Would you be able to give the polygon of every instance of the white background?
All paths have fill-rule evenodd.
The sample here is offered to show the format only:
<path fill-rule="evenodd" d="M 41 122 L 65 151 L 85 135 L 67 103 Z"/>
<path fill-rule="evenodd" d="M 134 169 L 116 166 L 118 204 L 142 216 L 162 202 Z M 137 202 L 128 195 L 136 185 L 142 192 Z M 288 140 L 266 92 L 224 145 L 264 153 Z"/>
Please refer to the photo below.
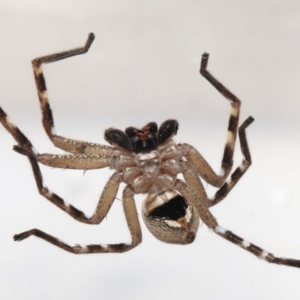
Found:
<path fill-rule="evenodd" d="M 112 126 L 121 129 L 131 126 L 141 127 L 152 120 L 160 123 L 169 118 L 178 118 L 181 127 L 175 140 L 193 144 L 204 155 L 215 170 L 219 170 L 226 134 L 230 105 L 198 72 L 201 54 L 205 51 L 210 53 L 209 70 L 242 100 L 241 121 L 250 115 L 256 119 L 247 132 L 254 164 L 226 200 L 211 210 L 221 225 L 276 255 L 300 259 L 300 180 L 299 176 L 300 126 L 300 3 L 292 0 L 252 1 L 142 1 L 138 0 L 126 1 L 20 1 L 0 0 L 0 104 L 40 152 L 59 153 L 44 134 L 30 61 L 35 57 L 83 45 L 89 32 L 95 32 L 96 39 L 89 53 L 44 67 L 58 134 L 68 137 L 103 143 L 103 130 Z M 106 243 L 128 242 L 129 238 L 120 201 L 116 200 L 108 216 L 100 226 L 89 226 L 77 222 L 39 195 L 27 160 L 11 150 L 16 141 L 0 126 L 0 192 L 0 232 L 1 246 L 0 267 L 0 299 L 247 299 L 299 299 L 300 270 L 269 264 L 222 239 L 202 225 L 194 244 L 187 246 L 168 245 L 158 241 L 143 227 L 143 243 L 135 249 L 125 254 L 101 254 L 75 256 L 34 237 L 19 243 L 13 242 L 12 235 L 31 228 L 39 228 L 71 244 Z M 76 207 L 91 215 L 110 171 L 100 170 L 87 172 L 53 169 L 42 166 L 46 185 Z M 237 144 L 235 160 L 237 166 L 242 158 Z M 137 207 L 141 206 L 143 195 L 137 197 Z M 210 196 L 215 190 L 208 188 Z"/>

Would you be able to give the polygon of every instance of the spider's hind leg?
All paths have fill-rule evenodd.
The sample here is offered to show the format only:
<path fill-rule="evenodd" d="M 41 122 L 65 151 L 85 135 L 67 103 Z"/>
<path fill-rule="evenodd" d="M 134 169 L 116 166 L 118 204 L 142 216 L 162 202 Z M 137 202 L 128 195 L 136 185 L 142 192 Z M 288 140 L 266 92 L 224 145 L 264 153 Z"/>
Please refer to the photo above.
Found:
<path fill-rule="evenodd" d="M 260 258 L 270 263 L 300 268 L 300 260 L 293 259 L 289 258 L 283 258 L 274 256 L 273 254 L 268 252 L 257 246 L 243 239 L 232 232 L 220 226 L 217 226 L 212 230 L 220 236 L 234 244 L 253 254 L 259 258 Z"/>
<path fill-rule="evenodd" d="M 140 244 L 142 240 L 142 234 L 135 203 L 133 198 L 134 192 L 133 194 L 128 186 L 123 192 L 123 199 L 122 199 L 124 211 L 128 228 L 130 232 L 132 240 L 131 243 L 107 244 L 92 244 L 84 246 L 78 245 L 71 246 L 63 242 L 57 238 L 50 235 L 38 229 L 32 229 L 19 234 L 17 234 L 13 237 L 15 241 L 20 241 L 29 237 L 33 235 L 42 239 L 62 249 L 75 254 L 103 253 L 120 253 L 128 251 Z M 97 217 L 94 213 L 94 221 L 97 221 Z M 97 208 L 101 209 L 99 204 Z"/>
<path fill-rule="evenodd" d="M 204 203 L 202 198 L 188 185 L 180 179 L 176 179 L 174 184 L 174 188 L 184 197 L 187 201 L 195 206 L 198 212 L 200 219 L 204 222 L 207 227 L 211 229 L 217 234 L 223 238 L 251 253 L 260 258 L 270 263 L 278 264 L 300 268 L 300 260 L 293 259 L 287 258 L 283 258 L 277 257 L 272 254 L 253 244 L 243 239 L 232 232 L 224 228 L 219 225 L 216 219 Z"/>

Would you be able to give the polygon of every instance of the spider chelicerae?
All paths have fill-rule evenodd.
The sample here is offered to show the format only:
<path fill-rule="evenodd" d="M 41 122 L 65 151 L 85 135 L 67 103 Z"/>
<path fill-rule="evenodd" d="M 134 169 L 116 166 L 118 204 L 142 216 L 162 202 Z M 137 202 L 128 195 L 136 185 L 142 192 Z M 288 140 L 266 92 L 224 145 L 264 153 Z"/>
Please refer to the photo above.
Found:
<path fill-rule="evenodd" d="M 32 229 L 14 236 L 14 241 L 20 241 L 32 235 L 36 236 L 58 247 L 75 254 L 118 252 L 127 252 L 142 242 L 142 234 L 134 199 L 134 195 L 142 193 L 148 194 L 142 206 L 142 216 L 148 229 L 155 237 L 164 242 L 178 244 L 188 244 L 194 241 L 198 228 L 200 219 L 218 235 L 268 262 L 300 268 L 300 260 L 277 257 L 220 226 L 210 211 L 209 208 L 223 200 L 251 165 L 251 158 L 247 142 L 245 130 L 255 120 L 249 116 L 239 128 L 238 123 L 241 102 L 207 70 L 209 55 L 205 52 L 202 56 L 200 72 L 231 104 L 231 110 L 226 143 L 221 165 L 221 171 L 218 176 L 206 161 L 194 147 L 186 143 L 176 144 L 173 138 L 178 129 L 178 121 L 170 119 L 162 123 L 159 128 L 153 121 L 140 129 L 129 127 L 124 131 L 112 128 L 107 129 L 104 134 L 104 138 L 111 146 L 103 145 L 65 138 L 56 134 L 52 112 L 48 99 L 45 79 L 43 73 L 42 65 L 87 52 L 95 38 L 94 34 L 90 33 L 84 46 L 67 51 L 36 58 L 32 62 L 41 110 L 44 129 L 55 146 L 71 153 L 62 155 L 38 153 L 29 140 L 8 117 L 0 106 L 0 121 L 18 143 L 14 148 L 15 151 L 28 157 L 32 168 L 39 193 L 62 210 L 78 221 L 88 224 L 99 224 L 108 213 L 111 206 L 116 197 L 120 184 L 125 183 L 122 200 L 127 225 L 131 235 L 131 243 L 79 245 L 71 246 L 56 238 L 38 229 Z M 114 171 L 104 188 L 93 215 L 89 217 L 48 189 L 43 183 L 43 178 L 38 163 L 57 168 L 87 170 L 108 167 Z M 231 175 L 235 142 L 238 132 L 243 160 Z M 200 177 L 210 185 L 219 188 L 213 197 L 208 197 L 201 181 Z M 177 174 L 182 174 L 185 180 L 178 179 Z"/>

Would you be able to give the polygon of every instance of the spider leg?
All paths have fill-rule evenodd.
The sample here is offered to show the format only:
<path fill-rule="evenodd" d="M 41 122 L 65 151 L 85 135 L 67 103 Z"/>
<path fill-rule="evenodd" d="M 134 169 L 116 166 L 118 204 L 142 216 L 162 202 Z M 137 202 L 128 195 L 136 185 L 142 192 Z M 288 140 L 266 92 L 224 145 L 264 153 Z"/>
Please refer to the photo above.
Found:
<path fill-rule="evenodd" d="M 176 179 L 170 186 L 167 185 L 168 188 L 172 188 L 176 190 L 190 203 L 196 208 L 200 218 L 209 228 L 215 228 L 218 224 L 216 220 L 207 207 L 207 205 L 204 197 L 202 197 L 196 193 L 196 191 L 186 183 L 180 179 Z M 161 185 L 164 185 L 163 181 Z"/>
<path fill-rule="evenodd" d="M 117 173 L 113 174 L 108 181 L 105 186 L 99 200 L 98 205 L 92 217 L 88 217 L 81 211 L 76 208 L 70 204 L 65 202 L 61 197 L 56 194 L 52 192 L 44 185 L 43 181 L 43 177 L 36 158 L 32 153 L 21 147 L 15 146 L 14 150 L 22 154 L 27 156 L 29 160 L 31 165 L 38 190 L 40 194 L 62 210 L 78 221 L 89 224 L 99 224 L 108 212 L 116 196 L 118 190 L 119 184 L 119 177 Z"/>
<path fill-rule="evenodd" d="M 293 259 L 289 258 L 283 258 L 274 256 L 274 255 L 251 243 L 238 236 L 232 232 L 220 226 L 217 226 L 212 230 L 220 236 L 229 241 L 260 258 L 270 263 L 289 266 L 293 267 L 300 268 L 300 260 Z"/>
<path fill-rule="evenodd" d="M 241 150 L 244 157 L 242 162 L 239 167 L 237 167 L 230 177 L 215 194 L 212 198 L 208 198 L 202 183 L 197 173 L 187 162 L 183 161 L 181 162 L 182 168 L 182 173 L 186 182 L 198 195 L 202 200 L 205 204 L 207 208 L 215 205 L 222 201 L 229 193 L 240 179 L 245 173 L 252 163 L 245 130 L 254 120 L 251 116 L 244 121 L 244 122 L 239 128 L 239 135 Z"/>
<path fill-rule="evenodd" d="M 48 234 L 38 229 L 32 229 L 14 236 L 14 241 L 20 241 L 33 235 L 42 239 L 62 249 L 75 254 L 102 253 L 120 253 L 128 251 L 137 246 L 142 241 L 142 237 L 141 230 L 135 203 L 134 201 L 133 194 L 128 186 L 123 192 L 123 206 L 127 224 L 131 235 L 132 241 L 130 244 L 121 243 L 117 244 L 108 244 L 104 245 L 100 244 L 92 244 L 84 246 L 79 245 L 71 246 Z"/>
<path fill-rule="evenodd" d="M 223 238 L 231 242 L 248 251 L 258 257 L 270 263 L 278 264 L 300 268 L 300 260 L 298 260 L 287 258 L 283 258 L 277 257 L 270 253 L 255 245 L 251 243 L 246 241 L 232 232 L 220 226 L 205 204 L 199 196 L 195 192 L 192 188 L 191 188 L 184 182 L 182 180 L 176 179 L 174 184 L 174 188 L 181 193 L 182 196 L 189 202 L 195 206 L 199 214 L 201 220 L 212 230 Z"/>
<path fill-rule="evenodd" d="M 250 152 L 246 136 L 246 132 L 245 129 L 255 120 L 251 117 L 248 117 L 240 127 L 238 132 L 239 136 L 241 151 L 244 157 L 241 163 L 222 186 L 215 194 L 214 197 L 210 198 L 210 206 L 216 205 L 217 204 L 224 199 L 245 173 L 248 169 L 252 163 Z"/>
<path fill-rule="evenodd" d="M 120 181 L 117 173 L 113 174 L 105 186 L 97 207 L 95 212 L 91 218 L 87 217 L 84 213 L 73 206 L 67 203 L 60 197 L 56 194 L 51 192 L 46 186 L 44 186 L 42 174 L 38 164 L 38 160 L 44 164 L 57 167 L 70 168 L 93 169 L 97 163 L 99 168 L 107 166 L 110 159 L 110 157 L 105 155 L 62 155 L 38 154 L 31 142 L 9 118 L 0 106 L 0 120 L 3 125 L 11 134 L 20 146 L 14 146 L 14 150 L 23 155 L 27 156 L 32 168 L 39 193 L 55 205 L 67 213 L 75 219 L 81 222 L 89 224 L 99 224 L 108 212 L 110 207 L 116 196 Z M 77 162 L 79 157 L 81 161 Z"/>
<path fill-rule="evenodd" d="M 36 158 L 37 161 L 45 165 L 57 168 L 70 169 L 89 170 L 102 168 L 110 166 L 111 157 L 109 155 L 91 154 L 68 154 L 64 155 L 48 154 L 46 153 L 40 154 L 36 152 L 34 153 L 20 146 L 14 146 L 13 150 L 28 157 L 32 156 Z"/>
<path fill-rule="evenodd" d="M 223 155 L 221 166 L 221 171 L 218 176 L 211 168 L 201 155 L 197 155 L 199 158 L 192 158 L 193 154 L 190 154 L 188 159 L 194 160 L 194 159 L 198 160 L 198 164 L 202 166 L 199 174 L 210 184 L 217 187 L 223 186 L 222 185 L 230 172 L 233 164 L 233 156 L 235 144 L 236 137 L 238 128 L 238 123 L 241 101 L 224 86 L 207 70 L 207 66 L 209 57 L 209 53 L 204 53 L 202 57 L 200 69 L 200 74 L 206 78 L 222 95 L 230 101 L 231 107 L 231 111 L 229 121 L 226 144 Z"/>
<path fill-rule="evenodd" d="M 112 147 L 102 146 L 107 147 L 106 151 L 102 151 L 102 154 L 75 154 L 63 155 L 43 154 L 39 154 L 30 141 L 21 131 L 9 118 L 0 106 L 0 121 L 7 130 L 13 137 L 20 146 L 14 146 L 14 150 L 29 157 L 34 155 L 38 161 L 46 165 L 59 168 L 80 169 L 84 170 L 101 168 L 109 166 L 111 159 L 110 155 L 112 151 Z"/>
<path fill-rule="evenodd" d="M 110 147 L 98 144 L 90 143 L 82 141 L 70 139 L 57 135 L 55 129 L 54 125 L 54 121 L 52 111 L 49 102 L 45 78 L 43 74 L 42 64 L 54 62 L 74 56 L 86 53 L 89 49 L 95 37 L 93 33 L 90 33 L 87 40 L 85 46 L 77 48 L 36 58 L 32 61 L 32 65 L 34 73 L 36 85 L 42 113 L 42 120 L 44 128 L 48 136 L 55 146 L 69 152 L 75 153 L 96 154 L 104 154 Z"/>
<path fill-rule="evenodd" d="M 2 124 L 6 129 L 13 137 L 17 143 L 27 150 L 33 153 L 37 152 L 34 147 L 30 141 L 20 130 L 10 119 L 0 106 L 0 121 Z"/>
<path fill-rule="evenodd" d="M 208 197 L 204 188 L 203 184 L 200 179 L 196 171 L 185 161 L 181 161 L 181 171 L 185 181 L 196 193 L 201 199 L 205 205 L 207 207 L 211 206 L 211 201 Z"/>
<path fill-rule="evenodd" d="M 180 145 L 184 155 L 187 160 L 189 165 L 194 166 L 190 168 L 196 170 L 192 172 L 191 176 L 196 177 L 196 174 L 198 174 L 207 182 L 213 185 L 221 188 L 216 192 L 215 198 L 211 199 L 212 203 L 208 206 L 214 205 L 220 202 L 229 192 L 247 170 L 250 166 L 252 162 L 247 140 L 245 130 L 254 120 L 250 115 L 238 129 L 240 142 L 240 147 L 244 158 L 241 164 L 233 173 L 230 178 L 226 182 L 221 185 L 219 184 L 224 180 L 217 175 L 206 161 L 198 151 L 194 147 L 190 145 L 185 143 Z M 195 178 L 192 179 L 186 178 L 186 181 L 193 187 L 195 191 L 199 191 L 199 194 L 203 195 L 203 191 L 206 196 L 203 186 L 200 180 Z"/>

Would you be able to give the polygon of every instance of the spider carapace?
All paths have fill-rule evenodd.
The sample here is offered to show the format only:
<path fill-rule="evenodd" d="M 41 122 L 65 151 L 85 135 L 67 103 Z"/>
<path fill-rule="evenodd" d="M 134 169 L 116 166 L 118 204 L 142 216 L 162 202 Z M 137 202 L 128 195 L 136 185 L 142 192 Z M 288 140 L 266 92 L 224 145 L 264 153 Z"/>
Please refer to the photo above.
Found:
<path fill-rule="evenodd" d="M 131 242 L 127 243 L 109 244 L 69 245 L 55 237 L 38 229 L 32 229 L 15 235 L 14 240 L 19 241 L 33 235 L 73 254 L 124 252 L 130 250 L 142 242 L 142 235 L 134 195 L 143 193 L 147 195 L 142 207 L 142 216 L 149 230 L 160 240 L 169 243 L 188 244 L 194 241 L 200 220 L 216 234 L 267 262 L 300 268 L 300 260 L 278 257 L 243 239 L 220 225 L 210 211 L 210 207 L 222 201 L 245 173 L 251 164 L 251 157 L 246 136 L 246 128 L 255 120 L 250 116 L 239 126 L 239 116 L 241 101 L 214 77 L 207 69 L 209 54 L 203 53 L 199 72 L 229 101 L 231 107 L 226 142 L 219 175 L 214 171 L 203 157 L 193 146 L 186 143 L 177 143 L 172 139 L 178 129 L 178 122 L 172 119 L 166 120 L 159 128 L 153 121 L 141 129 L 130 127 L 123 131 L 112 128 L 106 130 L 104 136 L 111 146 L 70 139 L 57 134 L 54 125 L 54 120 L 48 96 L 42 65 L 85 53 L 88 51 L 95 37 L 93 33 L 89 33 L 85 46 L 36 58 L 32 63 L 44 128 L 48 136 L 55 146 L 69 153 L 67 154 L 55 154 L 39 153 L 30 141 L 8 117 L 0 106 L 0 121 L 17 142 L 14 150 L 28 157 L 39 193 L 53 204 L 78 221 L 88 224 L 99 224 L 104 219 L 117 195 L 121 183 L 125 184 L 122 194 L 122 203 L 127 224 L 131 237 Z M 108 167 L 113 171 L 104 188 L 92 217 L 88 216 L 45 187 L 39 163 L 57 168 L 87 170 Z M 238 134 L 243 160 L 231 174 L 236 138 Z M 202 180 L 219 189 L 211 198 L 207 196 Z M 178 178 L 179 173 L 183 176 L 183 180 Z"/>

